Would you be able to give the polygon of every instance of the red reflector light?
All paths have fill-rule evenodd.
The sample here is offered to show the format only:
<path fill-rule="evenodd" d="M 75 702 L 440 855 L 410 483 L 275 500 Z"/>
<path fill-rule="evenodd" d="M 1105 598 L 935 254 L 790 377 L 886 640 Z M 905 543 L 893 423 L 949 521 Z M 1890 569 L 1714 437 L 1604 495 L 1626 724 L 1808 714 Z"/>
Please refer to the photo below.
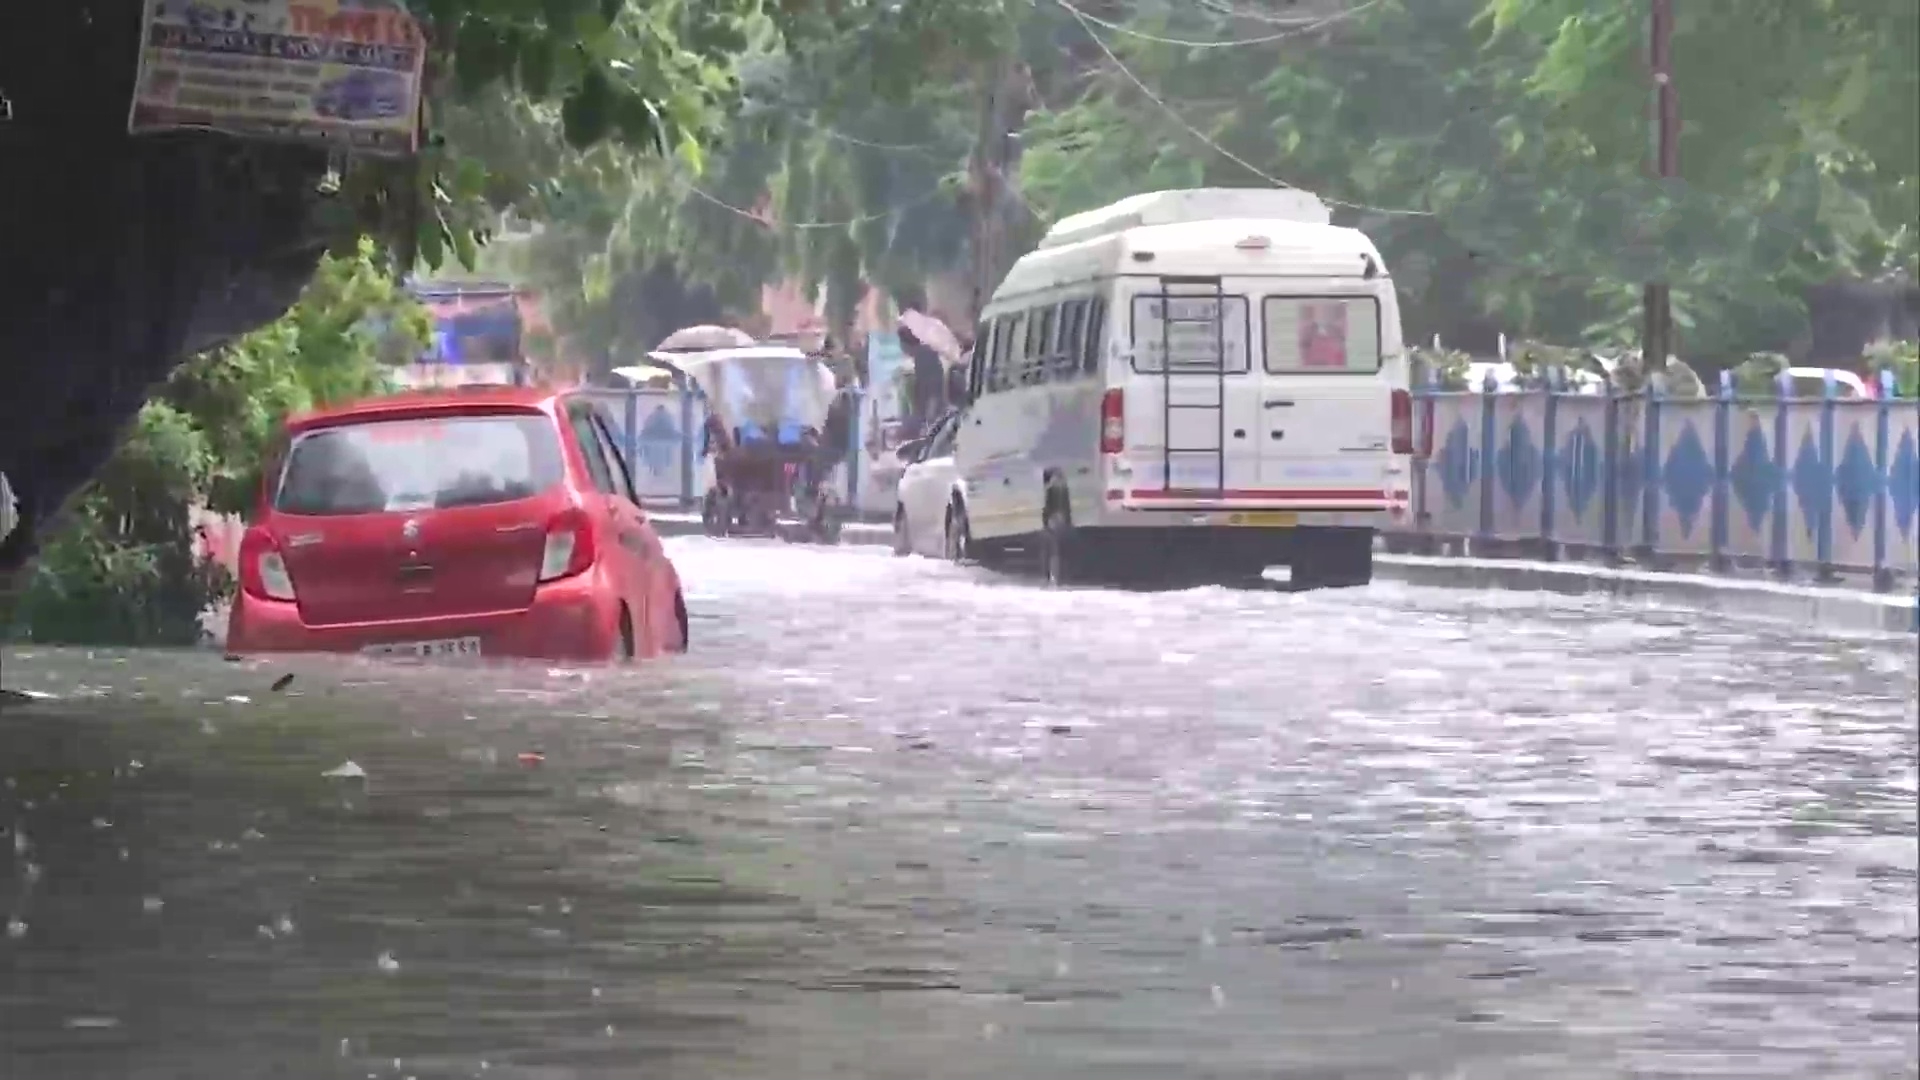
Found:
<path fill-rule="evenodd" d="M 1108 389 L 1101 398 L 1100 417 L 1100 453 L 1105 454 L 1118 454 L 1123 451 L 1125 440 L 1124 399 L 1122 389 Z"/>
<path fill-rule="evenodd" d="M 1414 451 L 1414 429 L 1412 399 L 1410 392 L 1403 389 L 1394 389 L 1391 396 L 1391 429 L 1392 453 L 1399 455 L 1412 455 Z"/>

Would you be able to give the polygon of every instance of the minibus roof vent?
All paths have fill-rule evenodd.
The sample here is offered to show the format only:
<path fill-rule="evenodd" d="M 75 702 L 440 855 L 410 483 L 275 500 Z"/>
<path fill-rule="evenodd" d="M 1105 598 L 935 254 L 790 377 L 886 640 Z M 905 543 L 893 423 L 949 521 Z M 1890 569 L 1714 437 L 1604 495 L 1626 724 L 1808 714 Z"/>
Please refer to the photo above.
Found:
<path fill-rule="evenodd" d="M 1039 246 L 1043 248 L 1059 247 L 1137 228 L 1225 219 L 1266 220 L 1315 225 L 1331 224 L 1331 210 L 1313 193 L 1295 188 L 1196 188 L 1153 192 L 1132 196 L 1105 207 L 1069 216 L 1052 226 Z"/>

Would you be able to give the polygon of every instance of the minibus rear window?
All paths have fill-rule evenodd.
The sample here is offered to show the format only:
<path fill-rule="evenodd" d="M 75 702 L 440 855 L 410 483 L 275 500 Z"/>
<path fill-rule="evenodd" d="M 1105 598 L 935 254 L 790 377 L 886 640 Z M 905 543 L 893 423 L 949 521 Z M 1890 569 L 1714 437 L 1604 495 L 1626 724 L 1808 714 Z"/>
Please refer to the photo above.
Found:
<path fill-rule="evenodd" d="M 1181 372 L 1242 374 L 1250 370 L 1248 302 L 1244 295 L 1202 296 L 1144 293 L 1133 296 L 1130 327 L 1134 371 L 1142 373 Z"/>
<path fill-rule="evenodd" d="M 1380 305 L 1375 297 L 1270 296 L 1263 299 L 1264 363 L 1265 371 L 1275 374 L 1373 374 L 1381 369 Z"/>

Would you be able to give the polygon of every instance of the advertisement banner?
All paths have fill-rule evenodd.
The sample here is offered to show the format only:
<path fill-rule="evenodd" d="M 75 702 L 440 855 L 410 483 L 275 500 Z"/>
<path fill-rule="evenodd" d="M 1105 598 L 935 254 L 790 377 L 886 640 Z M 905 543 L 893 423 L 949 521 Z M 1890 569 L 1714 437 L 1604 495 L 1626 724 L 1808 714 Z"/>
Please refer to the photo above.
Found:
<path fill-rule="evenodd" d="M 134 134 L 187 129 L 333 145 L 367 154 L 404 156 L 416 150 L 425 41 L 420 26 L 397 0 L 144 0 L 142 49 L 127 130 Z"/>

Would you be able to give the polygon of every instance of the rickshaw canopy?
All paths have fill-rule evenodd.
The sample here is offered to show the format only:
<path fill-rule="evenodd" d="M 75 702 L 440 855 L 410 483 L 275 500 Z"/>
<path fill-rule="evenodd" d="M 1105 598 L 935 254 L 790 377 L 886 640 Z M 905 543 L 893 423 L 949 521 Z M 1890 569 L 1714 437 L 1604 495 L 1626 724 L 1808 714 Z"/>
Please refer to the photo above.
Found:
<path fill-rule="evenodd" d="M 706 400 L 709 411 L 730 431 L 740 431 L 744 437 L 769 437 L 783 443 L 797 442 L 803 429 L 822 430 L 837 387 L 834 375 L 822 361 L 792 346 L 753 345 L 692 352 L 654 352 L 648 358 L 683 372 Z"/>

